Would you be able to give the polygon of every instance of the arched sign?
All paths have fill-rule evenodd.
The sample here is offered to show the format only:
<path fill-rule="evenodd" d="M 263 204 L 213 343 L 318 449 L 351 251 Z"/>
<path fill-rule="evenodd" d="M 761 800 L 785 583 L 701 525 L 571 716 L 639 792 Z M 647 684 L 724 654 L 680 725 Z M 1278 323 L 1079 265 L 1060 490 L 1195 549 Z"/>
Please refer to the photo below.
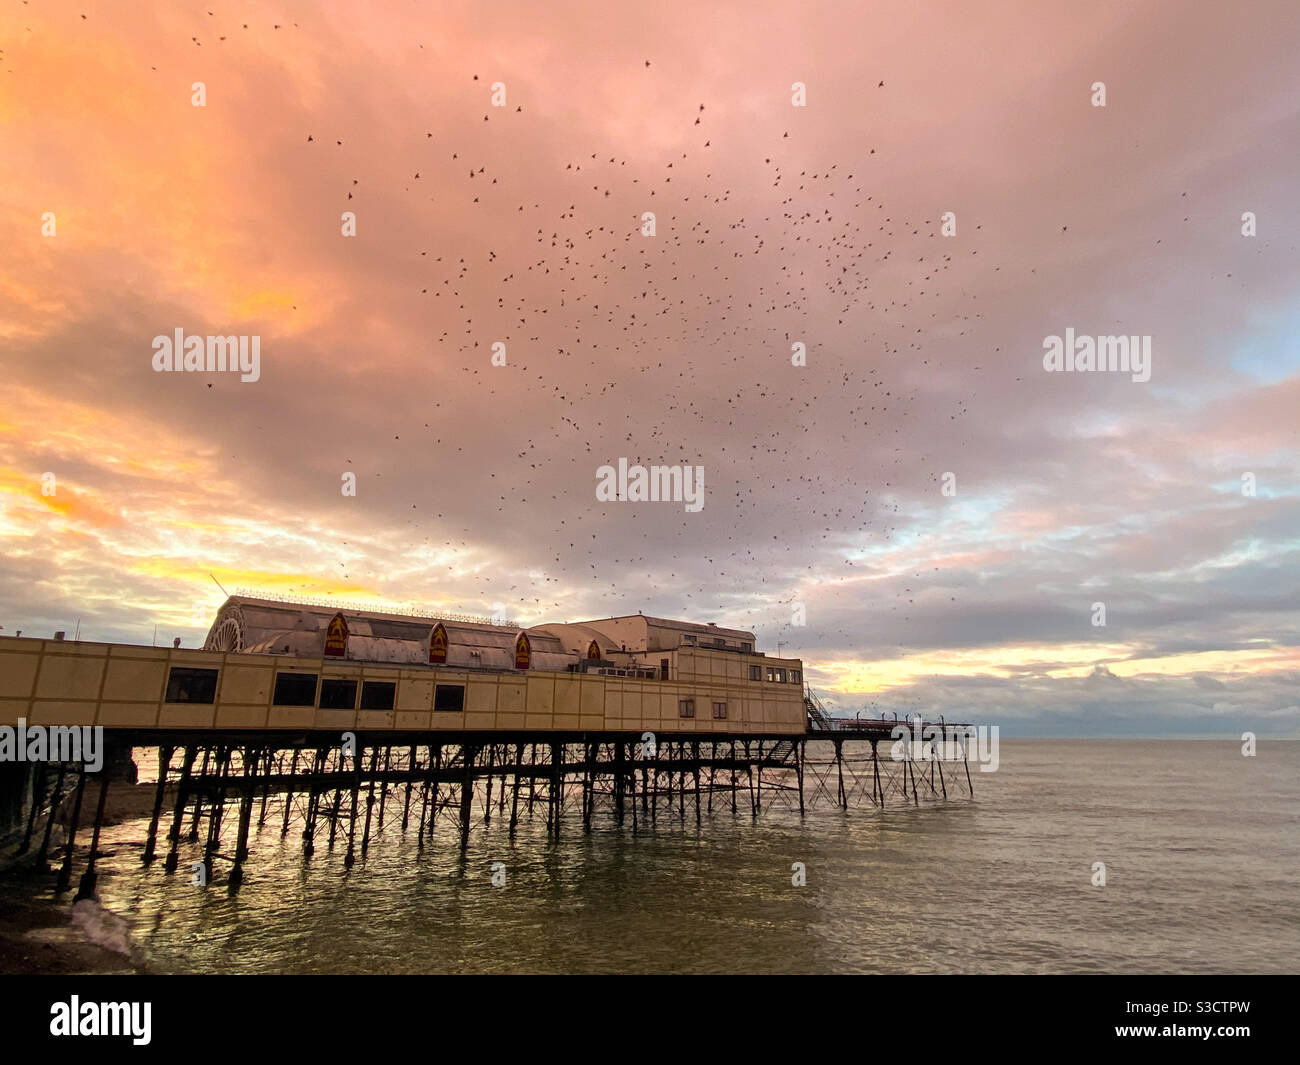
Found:
<path fill-rule="evenodd" d="M 324 646 L 324 656 L 331 657 L 346 657 L 348 634 L 348 628 L 342 613 L 337 613 L 329 622 L 326 628 Z"/>
<path fill-rule="evenodd" d="M 520 632 L 517 638 L 515 648 L 515 668 L 525 670 L 530 669 L 531 653 L 531 645 L 526 633 Z"/>
<path fill-rule="evenodd" d="M 432 628 L 429 646 L 429 663 L 442 664 L 446 662 L 448 646 L 448 636 L 443 623 L 439 622 Z"/>
<path fill-rule="evenodd" d="M 590 643 L 587 652 L 587 660 L 600 660 L 601 658 L 600 648 L 594 638 Z"/>

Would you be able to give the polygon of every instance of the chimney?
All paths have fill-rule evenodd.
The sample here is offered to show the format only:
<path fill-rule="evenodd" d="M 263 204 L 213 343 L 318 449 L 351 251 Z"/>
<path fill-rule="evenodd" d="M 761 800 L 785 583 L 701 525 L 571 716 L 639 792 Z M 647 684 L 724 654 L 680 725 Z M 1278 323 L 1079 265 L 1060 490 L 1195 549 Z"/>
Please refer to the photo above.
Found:
<path fill-rule="evenodd" d="M 54 640 L 59 641 L 64 641 L 66 634 L 65 630 L 59 630 L 54 633 Z"/>
<path fill-rule="evenodd" d="M 179 649 L 181 644 L 181 637 L 175 637 L 173 643 L 173 649 Z"/>

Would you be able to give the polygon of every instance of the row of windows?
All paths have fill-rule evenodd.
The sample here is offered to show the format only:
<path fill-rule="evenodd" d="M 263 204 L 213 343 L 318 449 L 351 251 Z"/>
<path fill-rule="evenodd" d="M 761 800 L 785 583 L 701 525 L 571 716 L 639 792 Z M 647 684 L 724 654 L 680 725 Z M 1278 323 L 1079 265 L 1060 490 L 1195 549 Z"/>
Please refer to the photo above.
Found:
<path fill-rule="evenodd" d="M 586 670 L 590 674 L 595 674 L 617 676 L 629 676 L 647 679 L 655 679 L 659 674 L 653 669 L 602 667 Z"/>
<path fill-rule="evenodd" d="M 328 677 L 320 680 L 315 673 L 277 672 L 272 705 L 290 707 L 318 706 L 322 709 L 357 710 L 357 680 Z M 169 674 L 165 701 L 170 703 L 214 704 L 219 670 L 173 666 Z M 395 682 L 365 680 L 361 685 L 360 710 L 393 710 L 395 702 Z M 464 685 L 436 684 L 434 698 L 434 711 L 461 712 L 464 708 Z M 695 699 L 679 700 L 679 717 L 695 718 Z M 785 684 L 787 670 L 768 666 L 767 680 Z M 719 720 L 728 718 L 726 701 L 713 701 L 712 717 Z M 760 666 L 751 666 L 750 680 L 760 680 Z M 800 671 L 790 669 L 790 683 L 800 683 Z"/>
<path fill-rule="evenodd" d="M 679 717 L 684 718 L 695 718 L 695 699 L 684 699 L 679 701 Z M 723 701 L 712 701 L 712 717 L 717 720 L 723 720 L 727 718 L 727 703 Z"/>
<path fill-rule="evenodd" d="M 739 650 L 743 653 L 753 653 L 753 643 L 743 642 L 736 645 L 729 644 L 726 640 L 720 637 L 700 637 L 690 634 L 684 634 L 681 639 L 683 646 L 699 646 L 716 649 L 733 650 Z"/>
<path fill-rule="evenodd" d="M 352 679 L 327 677 L 321 680 L 315 673 L 277 672 L 272 705 L 288 707 L 318 706 L 322 709 L 365 710 L 385 711 L 394 709 L 396 683 L 385 681 L 361 681 L 359 707 L 357 698 L 358 682 Z M 212 705 L 215 701 L 219 670 L 184 667 L 172 667 L 169 674 L 165 700 L 169 703 L 194 703 Z M 464 685 L 436 684 L 433 707 L 436 711 L 461 712 L 464 708 Z"/>
<path fill-rule="evenodd" d="M 801 684 L 801 670 L 788 670 L 778 667 L 767 666 L 766 671 L 766 682 L 787 683 L 787 673 L 789 683 Z M 762 681 L 764 677 L 764 667 L 757 665 L 749 665 L 749 680 L 754 681 Z"/>

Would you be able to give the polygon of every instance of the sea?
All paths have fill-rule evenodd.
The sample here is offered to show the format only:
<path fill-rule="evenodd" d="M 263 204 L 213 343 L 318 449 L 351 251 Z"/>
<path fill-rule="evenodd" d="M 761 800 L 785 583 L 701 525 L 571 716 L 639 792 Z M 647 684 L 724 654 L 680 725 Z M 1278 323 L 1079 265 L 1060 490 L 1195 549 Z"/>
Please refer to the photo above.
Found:
<path fill-rule="evenodd" d="M 694 812 L 620 828 L 601 810 L 587 833 L 576 815 L 566 816 L 558 842 L 547 839 L 543 807 L 509 839 L 505 818 L 475 832 L 463 857 L 450 819 L 424 847 L 398 829 L 400 799 L 390 799 L 385 827 L 351 869 L 345 869 L 343 832 L 332 849 L 320 835 L 314 857 L 304 861 L 298 824 L 282 839 L 278 812 L 253 834 L 241 892 L 228 895 L 221 861 L 213 884 L 196 887 L 188 870 L 198 846 L 183 845 L 181 870 L 171 876 L 139 862 L 148 820 L 134 819 L 104 830 L 98 892 L 103 909 L 127 922 L 132 964 L 141 972 L 171 973 L 1287 973 L 1300 968 L 1300 741 L 1260 741 L 1254 757 L 1244 756 L 1239 742 L 1172 740 L 1003 740 L 996 772 L 972 771 L 974 797 L 912 806 L 892 797 L 886 808 L 819 806 L 803 815 L 779 802 L 754 818 L 744 802 L 735 814 L 721 799 L 696 825 Z"/>

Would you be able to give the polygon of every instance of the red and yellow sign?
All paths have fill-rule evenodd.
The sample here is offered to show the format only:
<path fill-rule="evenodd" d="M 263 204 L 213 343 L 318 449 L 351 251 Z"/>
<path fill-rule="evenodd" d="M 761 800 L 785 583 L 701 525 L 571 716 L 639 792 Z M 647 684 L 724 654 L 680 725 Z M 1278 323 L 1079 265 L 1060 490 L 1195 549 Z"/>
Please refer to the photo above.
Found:
<path fill-rule="evenodd" d="M 443 623 L 437 622 L 431 632 L 429 646 L 429 663 L 442 664 L 446 662 L 448 646 L 448 636 Z"/>
<path fill-rule="evenodd" d="M 601 660 L 601 655 L 600 648 L 595 640 L 592 640 L 589 645 L 587 652 L 587 660 Z"/>
<path fill-rule="evenodd" d="M 342 613 L 337 613 L 329 622 L 326 629 L 323 654 L 328 657 L 346 657 L 348 634 L 348 628 Z"/>
<path fill-rule="evenodd" d="M 515 668 L 525 670 L 530 669 L 531 653 L 531 645 L 526 633 L 520 632 L 517 638 L 515 648 Z"/>

